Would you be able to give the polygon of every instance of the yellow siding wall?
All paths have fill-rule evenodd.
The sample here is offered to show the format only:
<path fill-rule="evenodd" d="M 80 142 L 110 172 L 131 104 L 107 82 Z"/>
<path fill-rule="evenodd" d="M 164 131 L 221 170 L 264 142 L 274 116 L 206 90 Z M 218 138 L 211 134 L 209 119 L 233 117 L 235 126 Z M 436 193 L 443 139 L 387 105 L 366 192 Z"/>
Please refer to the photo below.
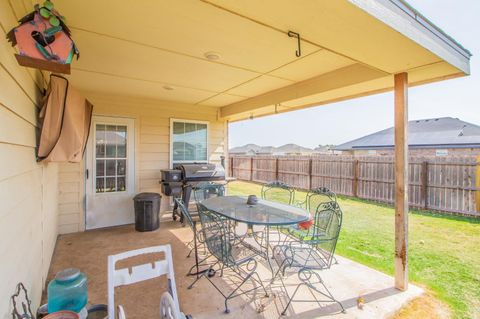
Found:
<path fill-rule="evenodd" d="M 160 170 L 169 167 L 170 136 L 170 118 L 193 120 L 209 121 L 209 160 L 214 163 L 220 163 L 220 157 L 226 153 L 227 143 L 227 122 L 217 119 L 218 108 L 173 103 L 133 98 L 109 96 L 83 92 L 94 105 L 94 115 L 131 117 L 135 119 L 136 192 L 160 192 Z M 60 216 L 59 223 L 59 233 L 66 233 L 84 231 L 84 163 L 79 164 L 60 164 L 59 186 L 60 190 L 59 207 Z M 162 200 L 162 211 L 170 210 L 169 202 L 165 196 Z"/>
<path fill-rule="evenodd" d="M 58 164 L 38 164 L 35 157 L 36 135 L 38 128 L 36 117 L 38 110 L 38 103 L 45 81 L 41 73 L 18 65 L 13 55 L 15 51 L 7 41 L 5 37 L 6 32 L 16 25 L 16 20 L 25 13 L 22 1 L 0 0 L 0 204 L 0 319 L 10 319 L 12 308 L 10 297 L 14 292 L 18 282 L 24 282 L 33 301 L 32 308 L 38 307 L 56 240 L 58 225 L 57 219 L 58 203 Z"/>
<path fill-rule="evenodd" d="M 83 203 L 84 189 L 84 183 L 83 176 L 84 169 L 83 163 L 61 163 L 59 171 L 59 233 L 62 234 L 76 232 L 84 230 L 84 207 Z"/>

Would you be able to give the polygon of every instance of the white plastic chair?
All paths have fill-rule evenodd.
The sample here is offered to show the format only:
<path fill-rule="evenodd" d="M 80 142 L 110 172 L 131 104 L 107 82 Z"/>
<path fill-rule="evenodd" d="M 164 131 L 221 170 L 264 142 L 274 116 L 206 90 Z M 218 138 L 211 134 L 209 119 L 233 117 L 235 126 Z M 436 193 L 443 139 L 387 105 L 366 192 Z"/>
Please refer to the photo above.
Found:
<path fill-rule="evenodd" d="M 171 246 L 168 244 L 166 245 L 149 247 L 125 252 L 115 255 L 108 256 L 108 319 L 116 319 L 115 312 L 115 308 L 114 291 L 115 287 L 132 284 L 143 281 L 166 275 L 168 282 L 168 291 L 161 296 L 160 305 L 160 318 L 181 319 L 187 318 L 184 314 L 180 312 L 176 288 L 171 250 Z M 161 253 L 162 251 L 165 255 L 165 259 L 150 263 L 134 266 L 129 271 L 129 268 L 115 269 L 116 263 L 121 260 L 145 254 L 156 253 Z M 123 307 L 119 304 L 118 309 L 118 319 L 126 319 Z"/>

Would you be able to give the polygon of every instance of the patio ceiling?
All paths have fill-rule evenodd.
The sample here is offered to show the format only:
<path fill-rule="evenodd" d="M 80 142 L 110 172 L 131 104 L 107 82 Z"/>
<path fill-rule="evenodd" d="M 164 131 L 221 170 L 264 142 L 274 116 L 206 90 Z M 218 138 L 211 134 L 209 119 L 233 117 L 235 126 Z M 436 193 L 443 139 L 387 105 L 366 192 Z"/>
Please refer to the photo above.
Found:
<path fill-rule="evenodd" d="M 72 64 L 71 81 L 80 89 L 118 95 L 125 95 L 218 107 L 220 116 L 232 121 L 292 110 L 393 89 L 393 73 L 408 72 L 411 86 L 469 74 L 469 52 L 398 0 L 303 1 L 273 0 L 264 1 L 246 0 L 165 1 L 149 0 L 130 2 L 128 6 L 112 0 L 95 1 L 91 0 L 78 1 L 56 0 L 56 6 L 67 18 L 81 52 L 81 59 Z M 287 36 L 288 29 L 300 33 L 302 54 L 299 58 L 295 56 L 297 40 Z M 208 60 L 204 54 L 212 51 L 218 53 L 219 60 Z"/>

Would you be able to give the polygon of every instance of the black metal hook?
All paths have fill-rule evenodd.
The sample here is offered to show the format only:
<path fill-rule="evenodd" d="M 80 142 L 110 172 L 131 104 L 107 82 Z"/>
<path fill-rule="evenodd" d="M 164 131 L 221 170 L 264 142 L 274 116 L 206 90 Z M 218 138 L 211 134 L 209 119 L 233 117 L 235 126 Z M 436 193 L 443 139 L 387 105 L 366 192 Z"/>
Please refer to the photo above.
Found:
<path fill-rule="evenodd" d="M 298 48 L 295 53 L 297 57 L 300 57 L 301 55 L 301 41 L 300 34 L 292 31 L 288 31 L 288 33 L 287 33 L 289 37 L 293 37 L 297 38 L 297 42 Z"/>

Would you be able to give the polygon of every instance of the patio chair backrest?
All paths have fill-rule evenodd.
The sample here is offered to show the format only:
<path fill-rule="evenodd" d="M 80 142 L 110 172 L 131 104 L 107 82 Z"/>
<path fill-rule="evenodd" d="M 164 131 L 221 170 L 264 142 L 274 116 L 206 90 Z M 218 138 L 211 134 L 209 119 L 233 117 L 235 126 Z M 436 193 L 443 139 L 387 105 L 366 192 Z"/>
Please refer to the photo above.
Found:
<path fill-rule="evenodd" d="M 290 205 L 294 202 L 295 191 L 292 187 L 285 183 L 279 181 L 275 181 L 264 185 L 261 191 L 261 195 L 262 199 L 273 201 L 285 204 Z"/>
<path fill-rule="evenodd" d="M 191 215 L 188 209 L 181 198 L 174 198 L 174 200 L 188 224 L 195 233 L 195 224 Z"/>
<path fill-rule="evenodd" d="M 328 269 L 330 268 L 334 255 L 341 228 L 343 214 L 337 202 L 331 201 L 332 202 L 322 203 L 319 205 L 315 214 L 313 228 L 313 234 L 311 240 L 313 244 L 323 257 Z"/>
<path fill-rule="evenodd" d="M 317 210 L 318 206 L 323 203 L 330 202 L 332 201 L 337 202 L 336 194 L 331 191 L 328 188 L 324 187 L 320 187 L 309 191 L 307 195 L 306 196 L 305 207 L 313 216 Z"/>
<path fill-rule="evenodd" d="M 209 210 L 204 205 L 198 204 L 199 211 L 198 211 L 202 227 L 203 237 L 209 252 L 223 264 L 227 266 L 234 262 L 233 256 L 231 255 L 232 251 L 232 243 L 234 239 L 234 235 L 230 232 L 230 228 L 228 226 L 228 221 L 221 217 L 217 214 Z"/>
<path fill-rule="evenodd" d="M 176 318 L 180 318 L 180 311 L 176 288 L 171 247 L 168 243 L 167 245 L 156 246 L 139 249 L 108 256 L 108 319 L 116 319 L 114 293 L 115 287 L 132 284 L 143 281 L 166 275 L 168 282 L 168 289 L 174 301 L 175 305 Z M 158 260 L 152 263 L 137 265 L 130 268 L 115 269 L 117 262 L 123 260 L 137 256 L 151 253 L 164 253 L 164 259 Z"/>
<path fill-rule="evenodd" d="M 206 199 L 214 197 L 225 196 L 225 189 L 224 185 L 216 183 L 210 182 L 202 182 L 192 187 L 194 188 L 193 189 L 194 198 L 197 204 L 201 202 Z"/>

